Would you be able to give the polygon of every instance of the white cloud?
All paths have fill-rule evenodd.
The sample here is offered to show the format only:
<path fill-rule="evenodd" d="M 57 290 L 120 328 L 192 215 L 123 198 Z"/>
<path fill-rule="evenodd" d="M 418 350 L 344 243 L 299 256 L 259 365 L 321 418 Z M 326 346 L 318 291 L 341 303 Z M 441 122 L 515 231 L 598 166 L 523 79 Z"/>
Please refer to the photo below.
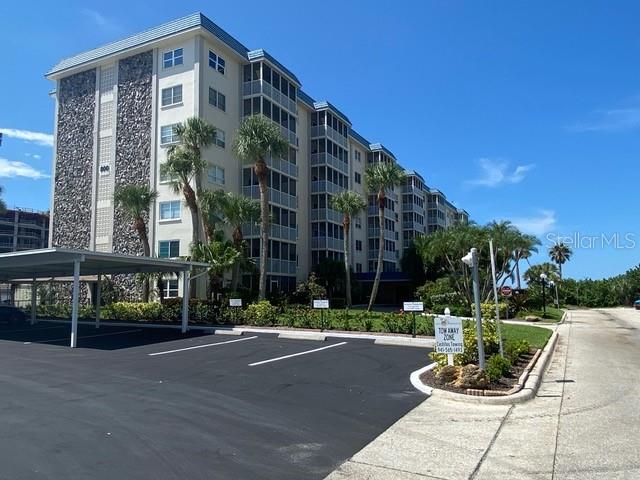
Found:
<path fill-rule="evenodd" d="M 121 30 L 121 26 L 112 19 L 97 11 L 89 8 L 85 8 L 81 10 L 82 15 L 83 15 L 89 19 L 98 27 L 102 30 L 109 33 L 117 33 Z"/>
<path fill-rule="evenodd" d="M 7 128 L 0 128 L 0 132 L 4 134 L 5 137 L 14 138 L 28 142 L 43 146 L 52 147 L 54 139 L 53 140 L 53 135 L 45 133 L 23 130 Z"/>
<path fill-rule="evenodd" d="M 556 225 L 557 221 L 555 212 L 551 210 L 540 210 L 540 212 L 536 215 L 528 217 L 512 218 L 511 221 L 515 226 L 525 233 L 532 234 L 538 236 L 540 236 L 547 232 L 551 231 Z"/>
<path fill-rule="evenodd" d="M 527 172 L 531 170 L 534 166 L 533 164 L 523 165 L 519 165 L 512 171 L 509 170 L 509 162 L 500 159 L 480 158 L 478 162 L 483 174 L 478 178 L 466 181 L 467 185 L 490 187 L 497 187 L 506 184 L 513 184 L 520 183 L 525 177 Z"/>
<path fill-rule="evenodd" d="M 49 178 L 48 174 L 42 171 L 38 170 L 23 162 L 17 161 L 13 161 L 0 157 L 0 177 L 5 177 L 9 178 L 20 177 L 30 178 L 35 180 L 40 179 Z"/>
<path fill-rule="evenodd" d="M 41 155 L 37 154 L 25 153 L 25 156 L 29 158 L 34 158 L 32 159 L 40 160 L 42 158 Z"/>
<path fill-rule="evenodd" d="M 601 110 L 596 112 L 596 118 L 588 122 L 582 123 L 569 128 L 571 131 L 580 132 L 617 132 L 635 130 L 640 129 L 640 108 L 621 108 L 619 109 Z"/>

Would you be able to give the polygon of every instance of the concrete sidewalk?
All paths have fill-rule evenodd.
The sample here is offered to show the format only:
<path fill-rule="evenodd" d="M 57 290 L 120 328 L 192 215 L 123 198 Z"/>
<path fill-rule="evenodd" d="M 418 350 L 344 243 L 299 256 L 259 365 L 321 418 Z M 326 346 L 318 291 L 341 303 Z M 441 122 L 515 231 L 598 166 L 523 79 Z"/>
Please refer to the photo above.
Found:
<path fill-rule="evenodd" d="M 536 398 L 528 403 L 511 406 L 474 405 L 433 397 L 422 403 L 326 478 L 332 480 L 357 479 L 399 479 L 482 480 L 543 479 L 584 480 L 593 479 L 640 479 L 640 386 L 640 334 L 640 314 L 631 310 L 613 309 L 597 311 L 573 311 L 558 329 L 560 336 L 557 348 Z"/>

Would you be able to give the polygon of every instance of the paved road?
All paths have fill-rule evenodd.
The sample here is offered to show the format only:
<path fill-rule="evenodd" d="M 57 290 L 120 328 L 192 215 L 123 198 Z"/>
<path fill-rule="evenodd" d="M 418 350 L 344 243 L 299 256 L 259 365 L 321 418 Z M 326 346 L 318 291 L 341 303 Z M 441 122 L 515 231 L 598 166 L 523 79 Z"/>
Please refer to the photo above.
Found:
<path fill-rule="evenodd" d="M 223 336 L 196 335 L 183 339 L 177 331 L 144 330 L 128 327 L 79 327 L 79 349 L 68 349 L 68 326 L 41 323 L 34 328 L 0 328 L 0 479 L 20 480 L 43 479 L 321 479 L 426 398 L 409 383 L 409 373 L 425 363 L 428 349 L 375 346 L 370 342 L 353 340 L 320 342 L 280 340 L 268 335 Z"/>
<path fill-rule="evenodd" d="M 594 311 L 574 311 L 559 329 L 560 337 L 556 352 L 536 398 L 528 403 L 514 406 L 474 406 L 433 397 L 417 407 L 330 476 L 331 480 L 357 479 L 398 480 L 436 479 L 445 480 L 640 480 L 640 313 L 626 308 Z"/>

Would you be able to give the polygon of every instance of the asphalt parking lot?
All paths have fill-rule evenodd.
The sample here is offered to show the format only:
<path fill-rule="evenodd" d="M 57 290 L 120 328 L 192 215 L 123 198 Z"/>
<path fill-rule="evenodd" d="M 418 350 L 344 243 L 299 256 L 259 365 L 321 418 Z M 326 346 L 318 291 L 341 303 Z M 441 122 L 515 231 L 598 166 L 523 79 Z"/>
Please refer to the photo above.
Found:
<path fill-rule="evenodd" d="M 426 398 L 412 388 L 409 379 L 410 372 L 426 364 L 428 349 L 380 346 L 365 340 L 335 339 L 325 342 L 282 340 L 270 335 L 221 336 L 192 332 L 184 336 L 177 330 L 79 325 L 77 350 L 68 348 L 69 325 L 40 322 L 33 326 L 0 326 L 0 425 L 0 479 L 115 479 L 321 479 Z"/>

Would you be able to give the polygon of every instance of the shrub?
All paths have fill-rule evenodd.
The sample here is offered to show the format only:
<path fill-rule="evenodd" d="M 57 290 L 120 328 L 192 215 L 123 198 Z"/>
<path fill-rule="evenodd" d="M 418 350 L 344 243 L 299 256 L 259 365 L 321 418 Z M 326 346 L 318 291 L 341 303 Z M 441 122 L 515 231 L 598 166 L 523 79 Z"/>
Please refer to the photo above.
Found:
<path fill-rule="evenodd" d="M 481 315 L 483 319 L 495 319 L 496 315 L 495 302 L 486 302 L 481 304 Z M 500 302 L 498 303 L 500 318 L 502 319 L 506 318 L 507 314 L 508 305 L 504 302 Z M 475 312 L 475 306 L 474 309 Z"/>
<path fill-rule="evenodd" d="M 277 309 L 266 300 L 265 300 L 249 305 L 243 313 L 244 318 L 247 324 L 259 326 L 271 326 L 277 321 Z"/>
<path fill-rule="evenodd" d="M 383 331 L 390 333 L 396 333 L 398 328 L 397 315 L 390 313 L 385 313 L 382 317 Z"/>
<path fill-rule="evenodd" d="M 359 327 L 361 331 L 370 332 L 373 328 L 374 321 L 372 317 L 367 314 L 367 312 L 359 312 L 356 317 L 356 322 Z"/>
<path fill-rule="evenodd" d="M 431 307 L 431 312 L 438 315 L 442 315 L 447 307 L 450 309 L 450 314 L 454 316 L 468 317 L 471 316 L 471 310 L 469 306 L 463 304 L 459 305 L 443 304 L 434 304 L 432 308 Z"/>
<path fill-rule="evenodd" d="M 310 305 L 312 299 L 326 298 L 326 289 L 317 282 L 316 274 L 313 271 L 309 276 L 307 281 L 299 283 L 295 292 L 291 295 L 290 300 L 293 303 L 297 303 L 306 305 Z"/>
<path fill-rule="evenodd" d="M 493 354 L 487 361 L 485 369 L 485 372 L 490 382 L 494 382 L 498 380 L 509 373 L 511 365 L 511 362 L 506 358 Z"/>
<path fill-rule="evenodd" d="M 433 316 L 421 316 L 417 318 L 417 334 L 427 336 L 435 336 L 435 331 L 433 319 Z"/>
<path fill-rule="evenodd" d="M 463 321 L 464 353 L 454 355 L 454 365 L 478 364 L 478 360 L 477 339 L 475 322 L 471 321 Z M 483 336 L 485 356 L 499 352 L 499 339 L 495 322 L 483 322 Z M 433 352 L 429 356 L 440 365 L 447 365 L 447 355 Z"/>
<path fill-rule="evenodd" d="M 510 341 L 505 345 L 504 349 L 506 357 L 513 363 L 515 363 L 521 355 L 529 353 L 531 347 L 527 340 L 522 339 L 518 341 Z"/>

